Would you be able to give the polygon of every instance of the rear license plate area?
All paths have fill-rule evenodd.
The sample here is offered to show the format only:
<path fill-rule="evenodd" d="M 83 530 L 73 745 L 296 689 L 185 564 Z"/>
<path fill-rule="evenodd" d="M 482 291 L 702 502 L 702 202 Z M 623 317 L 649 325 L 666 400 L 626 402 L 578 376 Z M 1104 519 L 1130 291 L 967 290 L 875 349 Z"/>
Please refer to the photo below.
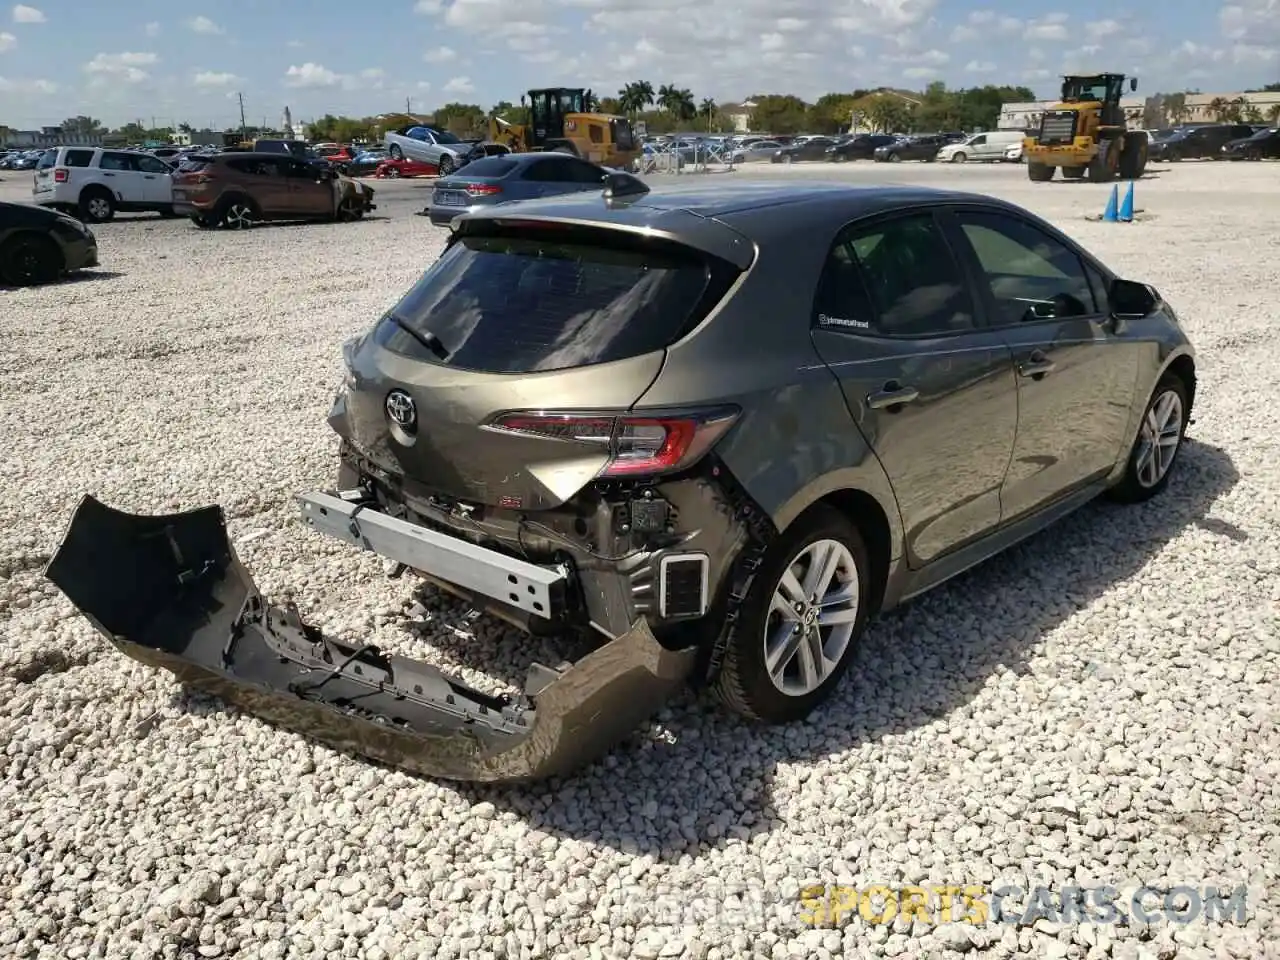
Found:
<path fill-rule="evenodd" d="M 444 206 L 465 206 L 465 194 L 460 191 L 437 191 L 433 199 L 436 204 Z"/>

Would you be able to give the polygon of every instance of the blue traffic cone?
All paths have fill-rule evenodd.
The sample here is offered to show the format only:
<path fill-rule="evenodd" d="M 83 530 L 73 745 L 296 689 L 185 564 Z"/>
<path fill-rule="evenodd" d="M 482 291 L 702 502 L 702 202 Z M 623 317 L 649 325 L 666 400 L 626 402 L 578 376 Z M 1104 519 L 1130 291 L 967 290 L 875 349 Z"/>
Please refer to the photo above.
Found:
<path fill-rule="evenodd" d="M 1113 188 L 1102 218 L 1106 222 L 1118 222 L 1118 217 L 1117 209 L 1118 205 L 1118 186 L 1113 185 Z"/>
<path fill-rule="evenodd" d="M 1118 213 L 1119 220 L 1123 222 L 1132 222 L 1134 217 L 1134 183 L 1131 181 Z"/>

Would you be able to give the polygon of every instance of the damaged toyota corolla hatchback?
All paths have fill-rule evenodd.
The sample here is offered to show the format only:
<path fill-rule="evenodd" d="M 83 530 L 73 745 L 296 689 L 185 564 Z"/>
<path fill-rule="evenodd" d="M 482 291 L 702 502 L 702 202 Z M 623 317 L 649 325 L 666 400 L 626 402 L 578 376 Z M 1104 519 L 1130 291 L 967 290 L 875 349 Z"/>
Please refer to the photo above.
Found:
<path fill-rule="evenodd" d="M 217 506 L 164 517 L 128 516 L 86 496 L 47 574 L 123 650 L 271 721 L 418 773 L 470 780 L 526 780 L 566 771 L 610 748 L 685 683 L 711 684 L 734 711 L 768 723 L 802 720 L 830 695 L 854 658 L 868 618 L 942 582 L 1104 494 L 1123 501 L 1146 500 L 1168 485 L 1196 394 L 1194 355 L 1173 311 L 1150 286 L 1120 278 L 1050 224 L 995 198 L 903 187 L 731 185 L 649 194 L 630 177 L 614 191 L 523 203 L 459 218 L 441 257 L 365 335 L 345 345 L 346 374 L 328 418 L 340 441 L 336 486 L 299 497 L 301 518 L 315 529 L 382 556 L 530 632 L 592 638 L 576 663 L 533 667 L 521 696 L 489 697 L 425 665 L 320 632 L 262 598 L 233 553 Z"/>

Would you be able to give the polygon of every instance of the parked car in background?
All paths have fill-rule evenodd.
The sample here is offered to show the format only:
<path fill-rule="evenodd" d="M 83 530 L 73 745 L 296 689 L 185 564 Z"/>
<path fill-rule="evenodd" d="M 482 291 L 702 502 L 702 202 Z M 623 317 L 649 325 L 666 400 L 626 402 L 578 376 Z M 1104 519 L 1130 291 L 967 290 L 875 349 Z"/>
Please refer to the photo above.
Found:
<path fill-rule="evenodd" d="M 837 142 L 835 138 L 823 136 L 813 136 L 796 140 L 777 149 L 771 158 L 772 163 L 787 163 L 799 161 L 807 161 L 822 160 L 826 158 L 826 152 L 828 148 L 834 146 Z"/>
<path fill-rule="evenodd" d="M 237 152 L 186 160 L 174 178 L 174 209 L 200 227 L 248 228 L 267 220 L 357 220 L 373 209 L 374 190 L 326 166 L 275 153 Z"/>
<path fill-rule="evenodd" d="M 429 220 L 437 226 L 447 226 L 459 215 L 502 203 L 591 191 L 602 192 L 606 175 L 616 171 L 568 154 L 553 152 L 537 152 L 484 158 L 473 161 L 460 172 L 436 180 L 429 208 Z"/>
<path fill-rule="evenodd" d="M 826 147 L 826 159 L 833 162 L 874 159 L 875 149 L 895 142 L 899 137 L 887 134 L 858 134 Z"/>
<path fill-rule="evenodd" d="M 465 141 L 448 132 L 425 126 L 416 125 L 385 133 L 384 142 L 389 155 L 393 159 L 412 159 L 435 165 L 442 176 L 447 175 L 465 164 L 474 147 L 473 142 Z"/>
<path fill-rule="evenodd" d="M 990 131 L 973 135 L 957 143 L 945 143 L 938 149 L 937 160 L 944 162 L 956 162 L 977 161 L 1000 162 L 1004 160 L 1007 149 L 1015 143 L 1020 144 L 1024 137 L 1022 131 Z"/>
<path fill-rule="evenodd" d="M 349 176 L 364 176 L 375 175 L 378 168 L 389 159 L 389 155 L 384 148 L 379 147 L 371 149 L 358 151 L 350 162 L 344 165 L 342 172 Z"/>
<path fill-rule="evenodd" d="M 112 220 L 117 212 L 157 212 L 164 216 L 173 216 L 172 174 L 174 169 L 158 158 L 142 152 L 88 147 L 60 147 L 45 151 L 38 160 L 31 194 L 36 204 L 75 212 L 85 222 L 104 222 Z"/>
<path fill-rule="evenodd" d="M 769 161 L 773 156 L 784 144 L 776 140 L 766 139 L 764 140 L 755 140 L 747 144 L 732 147 L 729 151 L 731 162 L 737 164 Z"/>
<path fill-rule="evenodd" d="M 1223 159 L 1222 147 L 1232 140 L 1252 137 L 1254 130 L 1249 124 L 1208 124 L 1196 126 L 1184 127 L 1173 132 L 1167 137 L 1152 142 L 1149 146 L 1149 158 L 1161 161 L 1178 161 L 1196 159 Z"/>
<path fill-rule="evenodd" d="M 1247 160 L 1280 159 L 1280 127 L 1265 127 L 1250 136 L 1231 140 L 1221 148 L 1223 155 L 1232 160 Z"/>
<path fill-rule="evenodd" d="M 374 175 L 379 178 L 392 178 L 426 176 L 438 176 L 438 167 L 434 164 L 411 159 L 395 159 L 388 156 L 376 169 Z"/>
<path fill-rule="evenodd" d="M 84 223 L 62 212 L 34 205 L 0 202 L 0 284 L 8 286 L 25 286 L 54 282 L 67 273 L 100 265 L 95 234 Z"/>
<path fill-rule="evenodd" d="M 1022 163 L 1024 159 L 1023 150 L 1023 142 L 1020 140 L 1006 147 L 1004 152 L 1003 161 L 1008 162 Z"/>
<path fill-rule="evenodd" d="M 916 160 L 930 162 L 936 161 L 939 150 L 948 143 L 947 138 L 940 134 L 905 136 L 892 143 L 877 148 L 874 153 L 874 160 L 878 162 L 897 162 L 907 160 Z"/>
<path fill-rule="evenodd" d="M 355 153 L 354 149 L 349 145 L 334 143 L 316 143 L 313 148 L 317 156 L 340 168 L 351 161 L 354 157 Z"/>

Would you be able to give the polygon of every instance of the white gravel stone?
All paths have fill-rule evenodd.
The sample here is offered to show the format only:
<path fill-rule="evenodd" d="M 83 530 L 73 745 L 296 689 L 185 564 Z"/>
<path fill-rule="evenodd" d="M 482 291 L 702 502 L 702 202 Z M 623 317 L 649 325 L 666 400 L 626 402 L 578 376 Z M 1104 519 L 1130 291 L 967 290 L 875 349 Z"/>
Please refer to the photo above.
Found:
<path fill-rule="evenodd" d="M 323 419 L 340 372 L 339 345 L 393 303 L 440 249 L 441 233 L 417 217 L 224 234 L 145 217 L 99 226 L 105 277 L 1 296 L 0 429 L 6 441 L 0 517 L 0 957 L 541 957 L 1147 956 L 1264 957 L 1280 938 L 1273 896 L 1280 873 L 1280 687 L 1280 355 L 1276 348 L 1280 188 L 1274 164 L 1186 163 L 1137 184 L 1140 224 L 1096 224 L 1109 188 L 1057 182 L 1033 186 L 1018 166 L 861 165 L 753 171 L 751 177 L 915 182 L 967 187 L 1009 198 L 1062 225 L 1123 274 L 1151 282 L 1173 303 L 1200 351 L 1196 423 L 1171 489 L 1144 508 L 1096 506 L 874 625 L 841 692 L 807 724 L 761 731 L 688 696 L 663 711 L 660 737 L 638 736 L 574 778 L 516 791 L 458 786 L 380 769 L 239 714 L 115 653 L 39 574 L 81 493 L 143 513 L 223 504 L 241 556 L 270 598 L 293 597 L 316 626 L 437 662 L 494 691 L 519 686 L 529 661 L 559 662 L 555 645 L 523 638 L 406 579 L 386 580 L 379 560 L 307 532 L 295 521 L 292 495 L 333 481 L 335 441 Z M 856 911 L 837 927 L 814 931 L 800 921 L 799 891 L 809 884 L 968 884 L 1252 887 L 1247 922 L 1076 927 L 865 922 Z M 0 197 L 26 199 L 29 180 L 0 183 Z"/>

